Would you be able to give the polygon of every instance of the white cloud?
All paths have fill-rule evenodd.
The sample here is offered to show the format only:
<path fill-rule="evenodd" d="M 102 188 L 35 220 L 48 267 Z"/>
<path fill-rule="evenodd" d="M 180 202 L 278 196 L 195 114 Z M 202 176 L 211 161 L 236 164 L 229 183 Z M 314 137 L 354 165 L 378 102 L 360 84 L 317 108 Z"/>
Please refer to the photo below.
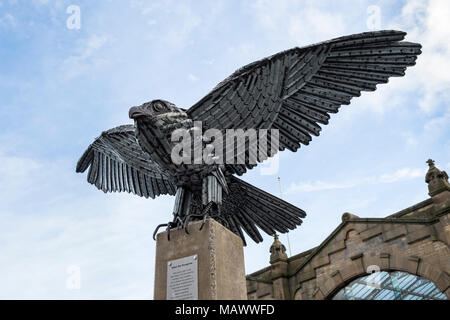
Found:
<path fill-rule="evenodd" d="M 413 148 L 418 147 L 416 146 L 431 144 L 442 139 L 446 139 L 446 138 L 450 132 L 450 109 L 444 111 L 445 113 L 431 118 L 425 121 L 419 130 L 413 131 L 403 132 L 402 134 L 408 147 Z"/>
<path fill-rule="evenodd" d="M 426 169 L 418 169 L 404 168 L 398 170 L 394 173 L 388 174 L 384 174 L 380 175 L 377 179 L 375 179 L 374 183 L 391 183 L 398 182 L 398 181 L 424 177 L 426 172 Z"/>
<path fill-rule="evenodd" d="M 176 22 L 168 25 L 165 25 L 163 33 L 159 33 L 161 40 L 165 43 L 166 47 L 169 46 L 174 49 L 180 49 L 192 41 L 193 34 L 200 26 L 205 23 L 201 16 L 186 3 L 167 1 L 157 2 L 132 1 L 132 7 L 139 8 L 141 14 L 147 16 L 158 14 L 163 25 L 168 20 L 172 20 Z M 157 24 L 155 19 L 147 19 L 147 23 L 151 25 Z M 153 38 L 155 36 L 150 34 L 149 38 Z M 214 12 L 210 13 L 214 16 Z"/>
<path fill-rule="evenodd" d="M 379 85 L 377 92 L 363 95 L 358 101 L 362 112 L 384 113 L 388 109 L 397 108 L 404 105 L 409 97 L 419 95 L 417 103 L 425 113 L 431 113 L 442 107 L 442 103 L 449 100 L 450 84 L 450 55 L 450 44 L 447 40 L 450 36 L 450 23 L 448 19 L 450 15 L 450 2 L 446 0 L 425 1 L 419 0 L 409 0 L 403 8 L 400 15 L 396 16 L 389 20 L 383 15 L 383 29 L 394 29 L 408 31 L 406 41 L 417 42 L 423 44 L 423 54 L 418 58 L 417 65 L 407 70 L 407 76 L 401 79 L 391 77 L 389 85 Z M 275 39 L 280 42 L 294 43 L 298 45 L 306 45 L 344 35 L 353 31 L 354 27 L 348 23 L 355 17 L 341 15 L 341 10 L 327 11 L 319 9 L 317 3 L 310 2 L 276 1 L 259 0 L 251 4 L 251 8 L 260 26 Z M 358 3 L 356 7 L 362 10 L 365 5 Z M 386 5 L 381 7 L 383 13 Z"/>
<path fill-rule="evenodd" d="M 13 28 L 17 26 L 17 21 L 15 17 L 12 14 L 8 13 L 0 17 L 0 28 Z"/>
<path fill-rule="evenodd" d="M 153 290 L 153 278 L 151 274 L 154 262 L 153 256 L 148 252 L 154 252 L 154 242 L 151 238 L 154 227 L 159 223 L 170 219 L 171 202 L 167 196 L 149 200 L 126 194 L 104 194 L 85 182 L 85 177 L 74 173 L 73 166 L 56 161 L 50 164 L 46 161 L 29 158 L 8 156 L 3 153 L 0 157 L 2 164 L 0 175 L 0 184 L 9 186 L 0 191 L 0 250 L 2 254 L 0 258 L 0 279 L 3 289 L 0 293 L 0 298 L 35 299 L 39 298 L 50 299 L 62 298 L 67 299 L 127 298 L 131 297 L 152 299 Z M 68 275 L 66 270 L 71 264 L 81 267 L 81 290 L 68 290 L 65 286 Z M 129 281 L 132 273 L 135 280 Z"/>
<path fill-rule="evenodd" d="M 278 1 L 261 0 L 251 3 L 250 8 L 251 13 L 255 16 L 260 27 L 264 28 L 272 37 L 296 43 L 296 45 L 307 45 L 319 41 L 316 39 L 324 39 L 331 38 L 345 34 L 346 28 L 345 18 L 341 13 L 335 12 L 326 12 L 317 8 L 315 3 L 310 2 L 286 1 L 288 0 Z"/>
<path fill-rule="evenodd" d="M 0 167 L 0 184 L 4 186 L 9 186 L 6 188 L 2 188 L 0 195 L 0 199 L 3 205 L 13 199 L 11 198 L 18 198 L 27 193 L 28 189 L 33 187 L 33 182 L 32 176 L 37 172 L 42 169 L 42 164 L 32 159 L 19 157 L 9 157 L 0 154 L 0 161 L 2 165 Z"/>
<path fill-rule="evenodd" d="M 86 39 L 80 41 L 78 46 L 75 50 L 79 53 L 71 56 L 63 61 L 63 65 L 62 66 L 68 79 L 74 78 L 87 72 L 91 72 L 92 69 L 100 67 L 107 64 L 108 60 L 104 58 L 99 54 L 100 50 L 106 46 L 109 43 L 113 41 L 110 35 L 100 35 L 94 34 Z"/>
<path fill-rule="evenodd" d="M 447 132 L 450 128 L 450 108 L 449 108 L 446 113 L 441 116 L 435 117 L 427 121 L 424 125 L 424 135 L 425 135 L 431 139 L 440 137 L 443 133 Z"/>
<path fill-rule="evenodd" d="M 204 63 L 208 65 L 213 65 L 215 61 L 215 59 L 207 59 L 202 61 L 204 62 Z"/>
<path fill-rule="evenodd" d="M 331 190 L 354 188 L 355 187 L 366 184 L 380 184 L 393 183 L 418 178 L 423 178 L 428 170 L 424 169 L 403 168 L 391 173 L 386 173 L 375 176 L 350 181 L 336 182 L 330 182 L 318 181 L 302 183 L 292 183 L 288 188 L 286 192 L 288 194 L 294 194 L 298 192 L 307 192 Z"/>
<path fill-rule="evenodd" d="M 197 78 L 199 77 L 194 76 L 196 75 L 190 74 L 189 73 L 188 78 L 189 80 L 193 82 L 200 80 Z"/>
<path fill-rule="evenodd" d="M 325 190 L 344 189 L 353 187 L 356 184 L 352 183 L 331 183 L 320 181 L 317 181 L 309 183 L 291 184 L 288 189 L 286 193 L 290 194 L 298 192 L 304 192 L 321 191 Z"/>
<path fill-rule="evenodd" d="M 419 140 L 416 135 L 416 134 L 409 131 L 407 132 L 403 132 L 401 133 L 405 140 L 407 146 L 413 148 L 413 147 L 417 147 L 419 144 Z"/>
<path fill-rule="evenodd" d="M 49 0 L 32 0 L 33 4 L 36 6 L 41 6 L 49 4 Z"/>
<path fill-rule="evenodd" d="M 394 19 L 389 27 L 402 29 L 408 32 L 408 41 L 412 41 L 421 43 L 423 47 L 423 53 L 419 58 L 417 64 L 413 69 L 414 77 L 410 77 L 408 82 L 401 84 L 410 87 L 410 92 L 417 91 L 421 94 L 419 102 L 421 109 L 427 113 L 431 113 L 442 107 L 442 103 L 449 100 L 450 80 L 450 74 L 446 71 L 450 69 L 450 44 L 448 40 L 450 37 L 450 24 L 448 17 L 450 14 L 450 2 L 445 0 L 422 1 L 416 0 L 410 0 L 403 8 L 400 16 Z"/>
<path fill-rule="evenodd" d="M 255 45 L 249 40 L 248 42 L 244 43 L 234 46 L 229 46 L 227 50 L 227 56 L 230 56 L 237 60 L 236 63 L 242 65 L 240 66 L 250 63 L 254 58 L 254 54 L 256 50 Z"/>

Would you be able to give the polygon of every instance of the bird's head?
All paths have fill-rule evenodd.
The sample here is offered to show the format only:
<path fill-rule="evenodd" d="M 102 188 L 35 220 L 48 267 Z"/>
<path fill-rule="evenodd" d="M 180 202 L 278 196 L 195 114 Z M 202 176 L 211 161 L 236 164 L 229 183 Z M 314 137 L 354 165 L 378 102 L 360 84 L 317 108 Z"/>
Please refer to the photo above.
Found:
<path fill-rule="evenodd" d="M 175 105 L 167 101 L 161 100 L 153 100 L 153 101 L 145 103 L 140 106 L 130 108 L 129 113 L 129 117 L 132 119 L 137 119 L 143 117 L 153 118 L 159 115 L 175 111 L 176 109 Z"/>

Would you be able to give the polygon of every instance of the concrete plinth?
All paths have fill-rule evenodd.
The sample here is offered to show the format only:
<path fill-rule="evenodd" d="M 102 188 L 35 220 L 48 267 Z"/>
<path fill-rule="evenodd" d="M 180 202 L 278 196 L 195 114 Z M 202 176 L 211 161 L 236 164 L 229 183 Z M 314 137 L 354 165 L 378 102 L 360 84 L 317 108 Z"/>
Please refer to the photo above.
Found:
<path fill-rule="evenodd" d="M 247 300 L 243 247 L 242 239 L 214 220 L 208 218 L 201 232 L 199 228 L 202 222 L 194 222 L 189 225 L 190 234 L 186 234 L 184 229 L 170 231 L 170 241 L 167 240 L 167 232 L 157 234 L 154 292 L 154 300 L 166 300 L 167 272 L 167 265 L 169 261 L 196 255 L 198 256 L 198 300 Z"/>

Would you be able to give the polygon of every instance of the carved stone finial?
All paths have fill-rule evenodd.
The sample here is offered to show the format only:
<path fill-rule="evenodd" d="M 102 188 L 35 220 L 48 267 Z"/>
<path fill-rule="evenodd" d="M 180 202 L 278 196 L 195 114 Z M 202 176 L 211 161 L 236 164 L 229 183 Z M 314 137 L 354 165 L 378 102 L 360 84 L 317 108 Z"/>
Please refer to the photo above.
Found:
<path fill-rule="evenodd" d="M 450 184 L 448 180 L 449 178 L 448 174 L 444 171 L 439 170 L 435 165 L 435 163 L 433 160 L 429 159 L 427 162 L 429 166 L 429 169 L 425 177 L 425 182 L 428 184 L 429 194 L 432 197 L 444 191 L 450 191 Z"/>
<path fill-rule="evenodd" d="M 346 212 L 342 215 L 342 217 L 341 218 L 343 222 L 351 219 L 359 219 L 359 216 Z"/>
<path fill-rule="evenodd" d="M 270 249 L 270 254 L 271 252 L 270 259 L 270 264 L 274 263 L 278 261 L 287 261 L 288 256 L 287 258 L 286 250 L 285 246 L 280 242 L 277 234 L 275 234 L 274 237 L 274 241 L 271 246 Z"/>

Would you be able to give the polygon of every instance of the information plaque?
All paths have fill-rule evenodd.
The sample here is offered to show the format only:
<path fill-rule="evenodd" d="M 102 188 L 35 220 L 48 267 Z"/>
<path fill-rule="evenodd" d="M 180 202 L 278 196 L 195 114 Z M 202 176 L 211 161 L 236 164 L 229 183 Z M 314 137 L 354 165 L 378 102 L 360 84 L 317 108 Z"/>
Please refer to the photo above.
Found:
<path fill-rule="evenodd" d="M 166 300 L 198 300 L 198 270 L 197 255 L 191 256 L 175 260 L 169 261 L 167 267 L 167 293 Z"/>

